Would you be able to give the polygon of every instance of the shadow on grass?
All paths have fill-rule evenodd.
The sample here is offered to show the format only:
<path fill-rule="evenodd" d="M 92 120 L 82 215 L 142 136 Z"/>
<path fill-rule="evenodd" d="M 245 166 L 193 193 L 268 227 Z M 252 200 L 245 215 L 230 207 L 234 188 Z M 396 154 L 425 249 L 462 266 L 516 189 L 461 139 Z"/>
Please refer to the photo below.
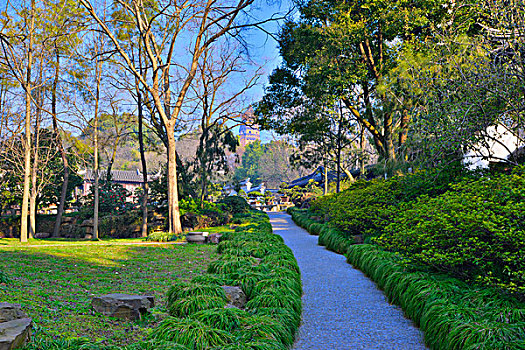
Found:
<path fill-rule="evenodd" d="M 29 249 L 19 248 L 0 251 L 0 265 L 7 274 L 11 282 L 2 292 L 1 301 L 20 303 L 36 324 L 54 336 L 67 337 L 77 337 L 84 336 L 94 340 L 102 340 L 108 344 L 121 345 L 136 341 L 147 333 L 146 328 L 154 325 L 110 319 L 93 313 L 90 308 L 90 304 L 92 296 L 118 292 L 132 294 L 153 295 L 159 308 L 162 309 L 166 292 L 173 282 L 178 279 L 186 280 L 205 271 L 216 248 L 209 246 L 100 246 L 92 245 L 33 248 Z"/>

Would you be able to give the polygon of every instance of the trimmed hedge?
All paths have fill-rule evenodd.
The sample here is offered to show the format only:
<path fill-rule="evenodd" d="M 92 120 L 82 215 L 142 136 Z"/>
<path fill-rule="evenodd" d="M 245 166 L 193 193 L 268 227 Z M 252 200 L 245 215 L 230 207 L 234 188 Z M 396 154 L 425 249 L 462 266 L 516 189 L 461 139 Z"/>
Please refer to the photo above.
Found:
<path fill-rule="evenodd" d="M 369 277 L 383 290 L 391 302 L 401 306 L 407 316 L 411 319 L 423 330 L 426 344 L 432 349 L 442 350 L 455 349 L 509 349 L 525 349 L 525 305 L 514 298 L 503 295 L 494 289 L 470 286 L 464 282 L 457 279 L 423 270 L 410 265 L 410 261 L 398 254 L 386 251 L 375 245 L 361 244 L 357 245 L 350 239 L 325 226 L 329 238 L 321 242 L 322 232 L 319 238 L 319 243 L 334 251 L 345 251 L 348 262 L 365 273 Z M 289 212 L 297 223 L 304 228 L 313 222 L 305 211 L 291 209 Z"/>
<path fill-rule="evenodd" d="M 274 234 L 266 214 L 256 211 L 237 216 L 242 218 L 244 224 L 236 228 L 235 232 L 225 234 L 217 249 L 221 257 L 209 265 L 208 274 L 193 278 L 191 282 L 177 281 L 168 291 L 168 310 L 171 316 L 161 322 L 151 335 L 151 341 L 169 341 L 182 345 L 186 349 L 288 349 L 293 343 L 301 318 L 301 301 L 302 289 L 299 268 L 291 251 L 284 243 L 282 237 Z M 240 286 L 248 298 L 245 309 L 225 308 L 227 302 L 222 285 Z"/>
<path fill-rule="evenodd" d="M 506 297 L 495 290 L 469 286 L 460 280 L 446 276 L 419 271 L 407 271 L 407 264 L 399 255 L 381 250 L 379 247 L 370 245 L 355 245 L 348 248 L 347 261 L 361 270 L 374 281 L 385 293 L 391 302 L 400 305 L 407 316 L 415 322 L 424 332 L 426 344 L 433 349 L 525 349 L 525 305 L 512 298 Z"/>

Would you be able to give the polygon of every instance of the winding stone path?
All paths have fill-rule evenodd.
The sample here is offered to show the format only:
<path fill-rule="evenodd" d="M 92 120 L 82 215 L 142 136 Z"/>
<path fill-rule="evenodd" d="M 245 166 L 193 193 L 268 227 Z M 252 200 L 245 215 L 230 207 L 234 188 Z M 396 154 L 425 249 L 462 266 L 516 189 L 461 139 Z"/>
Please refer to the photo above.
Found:
<path fill-rule="evenodd" d="M 364 274 L 347 263 L 344 256 L 331 252 L 317 245 L 318 237 L 309 235 L 306 231 L 294 224 L 290 216 L 284 213 L 269 213 L 274 233 L 281 235 L 294 254 L 301 270 L 304 294 L 302 322 L 294 349 L 299 350 L 339 350 L 372 349 L 412 350 L 425 349 L 422 333 L 411 321 L 405 318 L 400 308 L 389 304 L 383 293 Z"/>

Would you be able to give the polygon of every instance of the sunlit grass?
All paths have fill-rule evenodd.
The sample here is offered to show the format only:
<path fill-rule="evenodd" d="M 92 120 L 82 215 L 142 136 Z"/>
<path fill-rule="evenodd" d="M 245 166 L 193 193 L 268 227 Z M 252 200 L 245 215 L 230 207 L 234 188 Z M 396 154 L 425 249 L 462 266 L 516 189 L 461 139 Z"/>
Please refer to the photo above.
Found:
<path fill-rule="evenodd" d="M 60 238 L 36 239 L 28 239 L 28 243 L 21 243 L 19 239 L 13 238 L 0 238 L 0 248 L 5 247 L 13 246 L 17 247 L 21 247 L 27 245 L 89 245 L 98 244 L 105 245 L 113 243 L 138 243 L 145 242 L 145 238 L 116 239 L 106 238 L 100 239 L 99 241 L 95 241 L 82 239 Z"/>
<path fill-rule="evenodd" d="M 0 265 L 9 279 L 7 286 L 0 286 L 1 301 L 20 303 L 25 311 L 32 317 L 37 328 L 41 328 L 51 336 L 64 337 L 86 337 L 93 341 L 101 341 L 105 344 L 121 345 L 135 342 L 146 337 L 150 329 L 156 325 L 153 319 L 149 322 L 133 322 L 117 320 L 94 314 L 90 309 L 91 298 L 95 295 L 119 292 L 133 294 L 154 295 L 157 305 L 155 309 L 159 312 L 163 312 L 165 307 L 165 298 L 167 291 L 175 279 L 189 280 L 193 277 L 203 273 L 214 256 L 215 247 L 210 245 L 154 245 L 150 246 L 134 245 L 102 245 L 98 242 L 86 242 L 80 245 L 33 247 L 22 247 L 10 240 L 2 239 L 1 242 L 9 242 L 10 248 L 0 248 Z M 119 240 L 117 242 L 138 242 L 142 240 Z M 55 240 L 57 244 L 69 243 L 69 241 Z M 115 240 L 104 240 L 103 243 L 111 243 Z"/>

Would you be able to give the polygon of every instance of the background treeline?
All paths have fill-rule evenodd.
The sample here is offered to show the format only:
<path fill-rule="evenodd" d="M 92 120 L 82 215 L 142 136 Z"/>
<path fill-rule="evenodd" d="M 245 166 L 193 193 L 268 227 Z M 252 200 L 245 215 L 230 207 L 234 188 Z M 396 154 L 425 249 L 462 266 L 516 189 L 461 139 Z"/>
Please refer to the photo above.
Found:
<path fill-rule="evenodd" d="M 520 92 L 524 85 L 522 48 L 525 29 L 525 6 L 519 1 L 504 2 L 500 1 L 397 1 L 383 2 L 371 1 L 344 3 L 329 1 L 296 2 L 298 15 L 284 25 L 279 37 L 279 45 L 283 63 L 271 74 L 265 96 L 257 105 L 256 112 L 263 127 L 294 136 L 303 151 L 302 160 L 327 165 L 340 172 L 357 167 L 364 173 L 366 164 L 378 162 L 388 175 L 421 167 L 446 166 L 453 160 L 478 156 L 487 158 L 494 144 L 505 150 L 497 156 L 501 162 L 516 165 L 519 161 L 519 153 L 512 153 L 523 144 L 523 99 Z"/>
<path fill-rule="evenodd" d="M 193 197 L 203 199 L 207 196 L 212 174 L 225 168 L 227 153 L 234 152 L 237 142 L 231 131 L 242 121 L 242 115 L 250 102 L 252 88 L 257 84 L 263 62 L 252 55 L 253 48 L 246 39 L 252 28 L 258 28 L 279 18 L 279 13 L 269 19 L 249 11 L 254 0 L 188 3 L 176 4 L 170 1 L 134 1 L 132 7 L 128 1 L 68 0 L 22 0 L 6 3 L 1 12 L 0 43 L 0 173 L 2 179 L 2 206 L 19 206 L 22 212 L 20 233 L 22 241 L 35 232 L 37 208 L 49 202 L 58 204 L 58 214 L 54 236 L 59 235 L 61 218 L 78 170 L 88 168 L 96 174 L 104 170 L 109 174 L 111 169 L 140 169 L 146 183 L 148 173 L 158 173 L 161 164 L 165 163 L 168 231 L 181 233 L 180 212 L 178 208 L 180 185 L 192 183 Z M 181 136 L 193 132 L 198 134 L 195 152 L 190 165 L 182 164 L 179 153 L 183 147 L 178 142 Z M 95 175 L 93 204 L 94 234 L 96 239 L 98 232 L 99 176 Z M 148 186 L 144 185 L 141 200 L 144 235 L 147 225 Z M 59 193 L 44 201 L 44 193 L 52 190 Z M 179 174 L 182 167 L 191 167 L 191 174 Z"/>

